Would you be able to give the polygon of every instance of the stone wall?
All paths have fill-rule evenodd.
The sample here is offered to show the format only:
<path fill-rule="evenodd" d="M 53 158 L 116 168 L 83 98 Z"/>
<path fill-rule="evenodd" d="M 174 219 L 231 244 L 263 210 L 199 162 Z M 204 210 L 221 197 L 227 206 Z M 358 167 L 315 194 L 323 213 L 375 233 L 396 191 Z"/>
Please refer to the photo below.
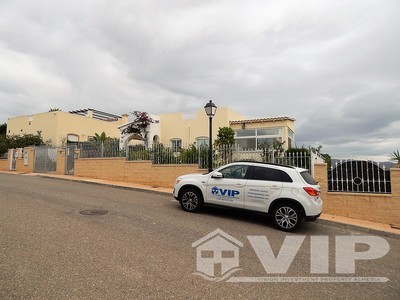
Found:
<path fill-rule="evenodd" d="M 8 159 L 0 159 L 0 171 L 9 171 L 10 168 L 9 161 Z"/>
<path fill-rule="evenodd" d="M 191 173 L 198 173 L 205 172 L 205 170 L 199 170 L 197 165 L 153 165 L 151 161 L 125 161 L 125 158 L 79 158 L 75 160 L 74 176 L 76 176 L 129 182 L 158 187 L 173 187 L 175 179 L 180 175 Z"/>

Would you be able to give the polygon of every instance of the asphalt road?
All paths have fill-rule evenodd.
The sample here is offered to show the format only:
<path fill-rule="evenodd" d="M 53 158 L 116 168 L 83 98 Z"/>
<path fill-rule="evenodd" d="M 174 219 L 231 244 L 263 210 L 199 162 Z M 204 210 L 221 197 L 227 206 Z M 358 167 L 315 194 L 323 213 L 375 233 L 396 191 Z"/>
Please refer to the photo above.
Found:
<path fill-rule="evenodd" d="M 212 208 L 207 208 L 198 214 L 185 213 L 171 196 L 119 188 L 22 175 L 0 174 L 0 299 L 212 299 L 322 299 L 400 299 L 400 240 L 386 237 L 391 249 L 388 254 L 378 259 L 357 261 L 355 274 L 335 274 L 335 237 L 366 235 L 366 233 L 335 226 L 307 223 L 292 235 L 275 230 L 264 217 L 236 211 Z M 267 282 L 251 283 L 213 282 L 196 275 L 196 249 L 192 247 L 192 243 L 218 228 L 222 230 L 243 243 L 240 253 L 240 270 L 231 275 L 238 277 L 294 278 L 316 276 L 310 273 L 310 236 L 329 236 L 329 273 L 317 276 L 387 277 L 390 281 L 378 283 L 355 283 L 341 282 L 319 283 Z M 275 254 L 278 254 L 286 236 L 307 236 L 286 274 L 267 274 L 248 239 L 247 235 L 267 237 Z M 91 216 L 79 214 L 84 210 L 107 210 L 108 214 Z M 356 251 L 367 251 L 369 247 L 361 245 Z"/>

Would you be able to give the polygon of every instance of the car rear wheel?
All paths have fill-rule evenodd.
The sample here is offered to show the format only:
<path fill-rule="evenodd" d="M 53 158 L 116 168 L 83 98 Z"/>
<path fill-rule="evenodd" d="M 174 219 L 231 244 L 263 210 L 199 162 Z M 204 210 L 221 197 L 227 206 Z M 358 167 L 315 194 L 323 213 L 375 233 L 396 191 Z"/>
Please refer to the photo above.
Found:
<path fill-rule="evenodd" d="M 179 198 L 182 209 L 188 212 L 196 212 L 200 210 L 203 205 L 203 200 L 201 195 L 197 190 L 190 188 L 185 190 L 181 193 Z"/>
<path fill-rule="evenodd" d="M 283 231 L 289 232 L 295 230 L 300 224 L 302 220 L 301 214 L 301 210 L 294 204 L 290 203 L 282 203 L 274 207 L 273 214 L 273 222 L 275 226 L 279 229 Z"/>

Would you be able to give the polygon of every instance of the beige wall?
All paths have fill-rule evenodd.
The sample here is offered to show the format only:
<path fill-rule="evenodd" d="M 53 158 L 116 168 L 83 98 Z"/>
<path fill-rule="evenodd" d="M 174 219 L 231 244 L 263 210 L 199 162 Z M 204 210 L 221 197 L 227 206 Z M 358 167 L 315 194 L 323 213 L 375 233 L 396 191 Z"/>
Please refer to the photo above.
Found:
<path fill-rule="evenodd" d="M 197 165 L 153 165 L 151 161 L 141 161 L 135 162 L 127 161 L 123 158 L 114 158 L 92 159 L 94 158 L 84 159 L 80 158 L 75 160 L 74 176 L 76 176 L 110 180 L 129 182 L 158 187 L 173 187 L 176 178 L 180 175 L 194 173 L 204 172 L 204 170 L 199 170 Z"/>
<path fill-rule="evenodd" d="M 17 117 L 9 118 L 7 122 L 7 135 L 33 134 L 37 134 L 38 131 L 41 131 L 42 137 L 44 141 L 50 140 L 54 141 L 56 140 L 57 126 L 57 114 L 60 112 L 49 112 L 45 113 L 42 113 L 30 116 L 21 116 Z"/>
<path fill-rule="evenodd" d="M 10 163 L 8 159 L 0 159 L 0 171 L 9 171 L 10 167 Z"/>
<path fill-rule="evenodd" d="M 324 213 L 352 218 L 384 223 L 389 224 L 400 224 L 400 168 L 391 169 L 391 184 L 392 194 L 382 194 L 352 193 L 328 192 L 327 179 L 327 169 L 326 164 L 316 164 L 314 178 L 318 181 L 321 186 L 321 197 L 324 202 Z"/>
<path fill-rule="evenodd" d="M 168 114 L 163 114 L 159 115 L 161 127 L 161 143 L 166 144 L 170 143 L 170 140 L 174 138 L 181 138 L 183 144 L 190 144 L 195 142 L 197 137 L 209 137 L 209 119 L 205 112 L 204 108 L 197 110 L 195 117 L 189 118 L 185 118 L 183 113 L 180 112 Z M 214 141 L 217 137 L 219 127 L 229 127 L 229 121 L 234 120 L 239 120 L 243 119 L 243 116 L 228 108 L 217 108 L 216 114 L 213 118 L 213 133 L 212 140 Z"/>
<path fill-rule="evenodd" d="M 120 135 L 120 130 L 118 129 L 119 123 L 108 122 L 74 114 L 66 113 L 63 112 L 58 114 L 58 120 L 56 137 L 57 145 L 60 145 L 62 140 L 66 138 L 68 134 L 75 134 L 79 135 L 79 141 L 87 141 L 89 136 L 93 136 L 97 133 L 100 134 L 105 131 L 106 136 L 119 139 Z"/>
<path fill-rule="evenodd" d="M 75 134 L 79 136 L 79 141 L 87 141 L 89 136 L 93 136 L 97 133 L 100 134 L 104 131 L 108 137 L 119 138 L 120 132 L 118 129 L 119 123 L 108 122 L 95 119 L 88 117 L 59 111 L 36 114 L 29 116 L 24 116 L 9 118 L 7 124 L 7 135 L 31 134 L 35 134 L 40 130 L 44 141 L 51 141 L 51 145 L 58 146 L 65 142 L 68 134 Z"/>

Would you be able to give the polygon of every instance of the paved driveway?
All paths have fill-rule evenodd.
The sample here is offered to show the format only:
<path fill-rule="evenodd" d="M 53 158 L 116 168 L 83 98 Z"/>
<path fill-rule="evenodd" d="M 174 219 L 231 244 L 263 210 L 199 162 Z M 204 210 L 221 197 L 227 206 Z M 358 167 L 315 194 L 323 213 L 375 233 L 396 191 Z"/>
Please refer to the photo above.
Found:
<path fill-rule="evenodd" d="M 236 299 L 240 298 L 253 299 L 310 299 L 331 298 L 400 299 L 400 239 L 385 238 L 390 246 L 390 252 L 381 259 L 356 262 L 356 273 L 344 276 L 369 277 L 387 277 L 390 281 L 382 283 L 252 283 L 211 282 L 196 274 L 196 251 L 192 243 L 218 228 L 229 234 L 244 245 L 240 249 L 240 269 L 232 276 L 245 277 L 288 277 L 293 278 L 314 276 L 310 271 L 310 236 L 329 236 L 329 273 L 322 276 L 335 276 L 335 237 L 366 235 L 362 232 L 321 224 L 307 224 L 294 234 L 287 234 L 273 229 L 263 216 L 212 208 L 208 208 L 198 214 L 184 213 L 178 203 L 169 196 L 118 188 L 21 175 L 0 174 L 0 299 L 141 299 L 146 298 L 175 299 Z M 287 274 L 273 275 L 266 273 L 247 236 L 267 236 L 275 255 L 278 253 L 286 236 L 306 237 Z M 79 214 L 85 210 L 107 210 L 108 214 L 93 216 Z M 357 251 L 368 251 L 363 247 L 358 247 Z"/>

